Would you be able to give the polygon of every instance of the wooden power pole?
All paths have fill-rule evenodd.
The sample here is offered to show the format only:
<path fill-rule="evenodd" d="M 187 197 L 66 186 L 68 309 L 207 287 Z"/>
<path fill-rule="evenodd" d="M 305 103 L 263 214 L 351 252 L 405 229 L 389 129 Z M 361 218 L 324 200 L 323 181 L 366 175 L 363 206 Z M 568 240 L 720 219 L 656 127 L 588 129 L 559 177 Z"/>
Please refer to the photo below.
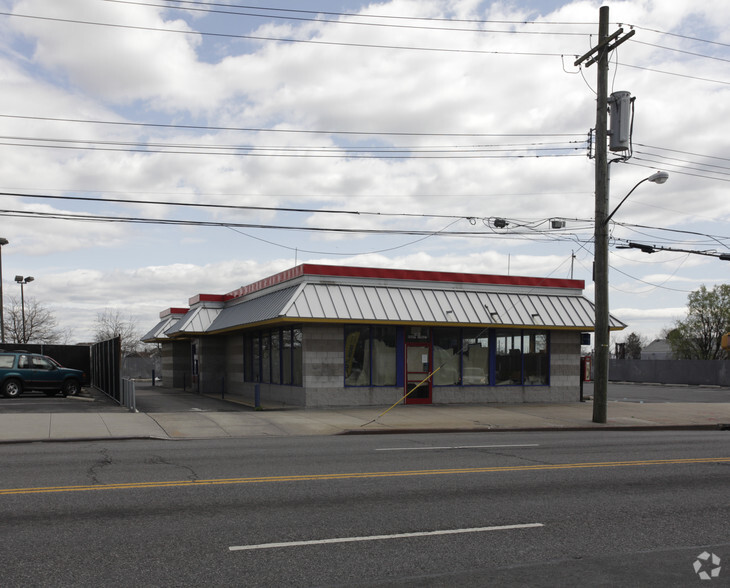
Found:
<path fill-rule="evenodd" d="M 575 62 L 576 67 L 585 61 L 587 67 L 597 62 L 597 94 L 595 140 L 595 201 L 594 256 L 595 311 L 594 336 L 594 389 L 593 422 L 605 423 L 607 419 L 607 402 L 609 346 L 608 246 L 609 244 L 607 218 L 609 207 L 608 172 L 608 57 L 611 50 L 635 34 L 633 30 L 622 37 L 623 29 L 618 29 L 613 35 L 608 36 L 609 16 L 609 8 L 603 5 L 600 9 L 598 44 Z"/>

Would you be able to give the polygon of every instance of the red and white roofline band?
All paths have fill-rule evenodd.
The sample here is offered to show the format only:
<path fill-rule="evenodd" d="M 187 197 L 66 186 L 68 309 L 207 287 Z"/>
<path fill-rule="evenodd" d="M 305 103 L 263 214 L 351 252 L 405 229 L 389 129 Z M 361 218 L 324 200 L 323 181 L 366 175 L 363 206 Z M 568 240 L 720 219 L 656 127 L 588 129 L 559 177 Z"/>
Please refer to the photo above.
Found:
<path fill-rule="evenodd" d="M 199 294 L 189 299 L 190 306 L 203 302 L 226 302 L 306 275 L 340 277 L 437 282 L 446 283 L 461 283 L 575 289 L 582 290 L 585 286 L 584 281 L 570 279 L 482 274 L 421 270 L 322 265 L 318 264 L 301 264 L 297 266 L 242 287 L 223 295 L 213 294 Z M 160 319 L 174 314 L 185 314 L 188 309 L 170 308 L 160 313 Z"/>

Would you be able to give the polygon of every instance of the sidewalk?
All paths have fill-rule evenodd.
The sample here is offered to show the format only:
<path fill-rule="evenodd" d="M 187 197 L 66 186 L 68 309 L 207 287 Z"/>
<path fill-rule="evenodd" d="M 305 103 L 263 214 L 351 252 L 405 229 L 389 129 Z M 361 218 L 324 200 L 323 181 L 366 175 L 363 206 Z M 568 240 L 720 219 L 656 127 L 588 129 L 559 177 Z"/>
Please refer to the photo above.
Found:
<path fill-rule="evenodd" d="M 408 432 L 425 432 L 623 429 L 642 429 L 661 428 L 730 429 L 730 403 L 646 403 L 608 401 L 608 423 L 598 424 L 592 422 L 592 403 L 543 404 L 446 406 L 442 405 L 398 405 L 384 414 L 388 407 L 332 409 L 286 409 L 218 411 L 194 408 L 172 412 L 128 412 L 120 407 L 114 410 L 58 413 L 0 413 L 0 443 L 14 442 L 115 439 L 192 439 L 385 433 Z"/>

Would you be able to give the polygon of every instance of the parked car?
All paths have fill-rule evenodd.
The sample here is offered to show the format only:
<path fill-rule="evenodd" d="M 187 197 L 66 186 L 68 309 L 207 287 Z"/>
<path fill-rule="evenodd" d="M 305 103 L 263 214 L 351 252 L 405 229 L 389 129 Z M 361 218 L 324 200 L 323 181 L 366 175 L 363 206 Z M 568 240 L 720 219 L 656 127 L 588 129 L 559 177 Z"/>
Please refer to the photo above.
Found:
<path fill-rule="evenodd" d="M 17 351 L 15 352 L 0 352 L 0 389 L 5 397 L 11 398 L 19 396 L 26 390 L 39 390 L 50 396 L 60 393 L 65 396 L 79 394 L 82 385 L 86 379 L 85 373 L 80 370 L 64 367 L 50 357 L 38 354 Z"/>

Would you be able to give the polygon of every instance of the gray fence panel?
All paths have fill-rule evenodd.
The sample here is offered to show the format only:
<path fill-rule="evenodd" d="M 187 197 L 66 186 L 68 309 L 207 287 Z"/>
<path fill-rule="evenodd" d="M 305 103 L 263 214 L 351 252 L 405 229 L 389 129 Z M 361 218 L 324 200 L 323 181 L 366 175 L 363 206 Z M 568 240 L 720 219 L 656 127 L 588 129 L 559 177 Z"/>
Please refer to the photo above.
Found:
<path fill-rule="evenodd" d="M 694 385 L 705 385 L 730 387 L 730 361 L 726 360 L 617 360 L 609 360 L 609 380 L 614 381 L 619 381 L 641 383 L 652 383 Z"/>

